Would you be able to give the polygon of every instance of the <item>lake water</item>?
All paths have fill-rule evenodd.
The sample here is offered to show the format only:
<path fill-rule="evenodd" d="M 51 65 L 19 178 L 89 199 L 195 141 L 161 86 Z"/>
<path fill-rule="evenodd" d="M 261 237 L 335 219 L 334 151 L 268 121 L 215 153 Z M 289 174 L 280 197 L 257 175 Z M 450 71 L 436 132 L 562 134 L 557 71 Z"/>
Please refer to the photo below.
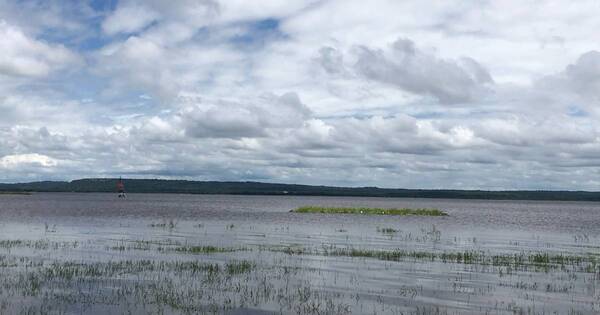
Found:
<path fill-rule="evenodd" d="M 31 195 L 0 195 L 0 313 L 151 313 L 315 314 L 600 314 L 600 203 L 578 202 L 502 201 L 381 198 L 148 194 L 129 194 L 126 199 L 118 199 L 115 194 L 38 193 Z M 304 205 L 427 208 L 436 208 L 449 213 L 445 217 L 341 215 L 289 213 L 293 209 Z"/>

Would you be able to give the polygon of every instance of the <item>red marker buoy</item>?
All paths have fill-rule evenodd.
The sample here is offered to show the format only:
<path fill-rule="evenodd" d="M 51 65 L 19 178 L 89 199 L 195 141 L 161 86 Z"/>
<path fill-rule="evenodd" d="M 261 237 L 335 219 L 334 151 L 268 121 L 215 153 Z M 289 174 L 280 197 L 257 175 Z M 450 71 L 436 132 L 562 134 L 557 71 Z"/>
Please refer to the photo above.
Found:
<path fill-rule="evenodd" d="M 124 184 L 121 178 L 122 177 L 120 177 L 117 183 L 117 187 L 118 195 L 119 198 L 123 198 L 125 197 L 125 193 Z"/>

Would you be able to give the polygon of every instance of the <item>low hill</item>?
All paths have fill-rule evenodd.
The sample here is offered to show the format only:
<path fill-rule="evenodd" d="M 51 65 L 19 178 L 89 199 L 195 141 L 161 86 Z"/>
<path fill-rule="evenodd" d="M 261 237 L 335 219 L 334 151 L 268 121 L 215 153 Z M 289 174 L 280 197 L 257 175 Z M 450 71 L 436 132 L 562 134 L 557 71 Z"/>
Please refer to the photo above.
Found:
<path fill-rule="evenodd" d="M 419 189 L 396 189 L 372 187 L 344 187 L 265 183 L 257 182 L 234 182 L 140 179 L 124 179 L 126 191 L 130 193 L 175 193 L 198 194 L 228 194 L 251 195 L 298 195 L 387 197 L 424 198 L 490 199 L 501 200 L 556 200 L 579 201 L 600 201 L 600 192 L 574 191 L 495 191 L 473 190 L 441 190 Z M 116 178 L 97 178 L 95 179 L 82 179 L 70 181 L 49 181 L 9 184 L 0 184 L 0 191 L 23 192 L 116 192 Z"/>

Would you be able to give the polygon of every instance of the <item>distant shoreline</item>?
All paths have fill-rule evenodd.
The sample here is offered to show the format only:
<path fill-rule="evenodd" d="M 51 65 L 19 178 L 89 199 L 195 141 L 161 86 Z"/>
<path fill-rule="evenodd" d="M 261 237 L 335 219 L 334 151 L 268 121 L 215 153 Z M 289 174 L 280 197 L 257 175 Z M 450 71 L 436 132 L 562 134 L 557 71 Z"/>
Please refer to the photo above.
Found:
<path fill-rule="evenodd" d="M 310 196 L 338 196 L 371 197 L 414 198 L 450 199 L 508 200 L 573 201 L 600 201 L 600 192 L 580 191 L 556 191 L 534 190 L 497 191 L 475 190 L 425 189 L 411 189 L 364 187 L 341 187 L 252 182 L 191 181 L 185 180 L 137 179 L 123 179 L 126 193 L 161 193 L 196 194 L 251 195 Z M 69 181 L 48 181 L 8 184 L 0 184 L 0 194 L 26 194 L 34 192 L 97 192 L 116 193 L 117 178 L 95 178 Z"/>
<path fill-rule="evenodd" d="M 25 191 L 0 191 L 0 195 L 31 195 L 32 193 L 33 192 Z"/>

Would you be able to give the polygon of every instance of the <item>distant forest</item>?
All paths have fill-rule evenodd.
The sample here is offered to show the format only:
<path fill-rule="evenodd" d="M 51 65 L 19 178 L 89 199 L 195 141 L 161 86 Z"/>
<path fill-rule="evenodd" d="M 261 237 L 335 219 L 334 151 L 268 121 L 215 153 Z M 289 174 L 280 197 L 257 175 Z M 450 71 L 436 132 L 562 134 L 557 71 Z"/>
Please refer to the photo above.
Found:
<path fill-rule="evenodd" d="M 495 191 L 473 190 L 442 190 L 420 189 L 395 189 L 371 187 L 341 187 L 267 183 L 255 182 L 228 182 L 146 179 L 124 179 L 125 189 L 127 193 L 164 193 L 262 195 L 360 196 L 367 197 L 439 198 L 506 200 L 554 200 L 577 201 L 600 201 L 600 192 L 574 191 Z M 70 181 L 49 181 L 9 184 L 0 184 L 0 191 L 11 192 L 116 192 L 117 178 L 102 178 L 100 179 L 82 179 Z"/>

